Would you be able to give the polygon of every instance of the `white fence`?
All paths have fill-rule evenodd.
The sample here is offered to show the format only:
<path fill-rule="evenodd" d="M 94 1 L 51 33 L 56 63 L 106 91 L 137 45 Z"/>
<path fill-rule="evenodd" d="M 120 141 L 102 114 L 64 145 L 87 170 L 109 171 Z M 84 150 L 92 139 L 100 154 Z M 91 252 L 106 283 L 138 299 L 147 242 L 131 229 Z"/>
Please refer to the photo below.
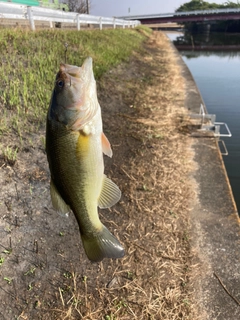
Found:
<path fill-rule="evenodd" d="M 97 16 L 93 16 L 86 14 L 80 14 L 73 12 L 68 12 L 60 10 L 50 9 L 41 7 L 29 6 L 10 3 L 0 2 L 0 19 L 29 20 L 29 23 L 32 30 L 35 30 L 35 25 L 34 21 L 48 21 L 51 28 L 53 27 L 53 22 L 75 24 L 77 29 L 80 30 L 81 24 L 85 24 L 98 25 L 101 30 L 104 24 L 116 28 L 116 26 L 127 27 L 135 27 L 141 23 L 136 20 L 128 20 L 114 18 L 110 18 Z"/>

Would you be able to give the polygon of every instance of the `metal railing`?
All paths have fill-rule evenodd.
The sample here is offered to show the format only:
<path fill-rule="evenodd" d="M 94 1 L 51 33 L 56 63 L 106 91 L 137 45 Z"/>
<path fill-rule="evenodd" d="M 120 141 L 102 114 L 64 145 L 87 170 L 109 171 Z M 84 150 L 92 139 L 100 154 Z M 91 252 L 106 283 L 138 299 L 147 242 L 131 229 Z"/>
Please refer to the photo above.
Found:
<path fill-rule="evenodd" d="M 160 18 L 178 16 L 198 15 L 218 14 L 226 13 L 238 13 L 240 12 L 240 8 L 228 8 L 224 9 L 219 9 L 199 10 L 182 12 L 167 13 L 153 14 L 141 15 L 127 16 L 121 17 L 119 18 L 130 19 L 135 19 L 154 18 Z"/>
<path fill-rule="evenodd" d="M 102 17 L 98 16 L 94 16 L 86 14 L 81 14 L 74 12 L 68 12 L 61 10 L 57 10 L 46 8 L 33 6 L 29 6 L 10 3 L 0 2 L 0 19 L 29 20 L 30 28 L 35 31 L 35 25 L 34 21 L 48 21 L 51 28 L 53 27 L 53 22 L 75 24 L 77 29 L 80 30 L 81 24 L 85 24 L 98 25 L 101 30 L 104 25 L 111 26 L 115 29 L 117 26 L 126 27 L 135 27 L 141 23 L 136 20 L 127 20 L 115 18 Z"/>
<path fill-rule="evenodd" d="M 209 114 L 205 112 L 205 108 L 201 103 L 199 114 L 190 114 L 190 118 L 193 119 L 199 119 L 201 123 L 200 131 L 206 133 L 212 132 L 214 136 L 217 140 L 219 144 L 221 141 L 223 152 L 221 151 L 221 147 L 219 146 L 222 155 L 228 155 L 228 151 L 224 141 L 219 138 L 224 137 L 231 137 L 232 135 L 229 128 L 227 124 L 223 122 L 216 122 L 216 115 L 214 114 Z M 224 130 L 224 133 L 220 132 L 221 128 L 225 129 Z"/>

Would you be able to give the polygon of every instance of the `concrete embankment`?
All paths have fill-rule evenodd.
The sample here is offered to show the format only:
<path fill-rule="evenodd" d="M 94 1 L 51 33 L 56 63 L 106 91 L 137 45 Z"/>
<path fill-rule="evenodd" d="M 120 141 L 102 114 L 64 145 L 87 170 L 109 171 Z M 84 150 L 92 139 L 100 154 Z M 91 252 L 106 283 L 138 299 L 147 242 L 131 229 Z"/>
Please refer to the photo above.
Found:
<path fill-rule="evenodd" d="M 217 319 L 220 320 L 233 320 L 240 319 L 240 272 L 239 268 L 240 264 L 240 231 L 238 214 L 223 161 L 216 138 L 209 136 L 194 136 L 193 141 L 194 159 L 197 165 L 193 177 L 197 184 L 197 195 L 196 200 L 192 205 L 191 218 L 192 243 L 195 262 L 198 264 L 197 273 L 194 278 L 194 283 L 196 303 L 199 303 L 199 313 L 200 319 L 209 320 Z M 182 68 L 182 73 L 186 81 L 186 89 L 187 93 L 186 102 L 187 107 L 190 113 L 199 113 L 200 103 L 204 104 L 201 97 L 194 80 L 190 72 L 179 55 L 179 63 Z"/>

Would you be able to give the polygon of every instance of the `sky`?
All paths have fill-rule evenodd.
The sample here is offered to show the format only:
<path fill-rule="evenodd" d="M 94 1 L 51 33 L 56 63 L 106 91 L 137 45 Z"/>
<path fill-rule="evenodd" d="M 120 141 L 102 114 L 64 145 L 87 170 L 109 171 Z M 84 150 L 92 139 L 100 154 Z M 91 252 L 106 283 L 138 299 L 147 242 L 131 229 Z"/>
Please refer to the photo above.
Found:
<path fill-rule="evenodd" d="M 90 8 L 90 14 L 93 15 L 108 17 L 116 16 L 140 15 L 147 14 L 170 13 L 174 12 L 179 6 L 191 0 L 184 0 L 129 0 L 89 0 Z M 220 4 L 227 2 L 227 0 L 208 0 L 209 3 L 213 3 L 212 2 Z M 235 2 L 234 0 L 231 1 Z"/>

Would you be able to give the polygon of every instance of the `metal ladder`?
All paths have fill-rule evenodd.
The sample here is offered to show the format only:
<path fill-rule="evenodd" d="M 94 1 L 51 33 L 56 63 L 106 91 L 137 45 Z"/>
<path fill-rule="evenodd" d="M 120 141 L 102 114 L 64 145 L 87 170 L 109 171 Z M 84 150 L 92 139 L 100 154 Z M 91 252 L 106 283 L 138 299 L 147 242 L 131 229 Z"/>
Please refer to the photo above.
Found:
<path fill-rule="evenodd" d="M 194 119 L 201 119 L 201 131 L 209 132 L 213 132 L 214 138 L 215 136 L 218 140 L 218 144 L 219 143 L 221 142 L 224 150 L 224 152 L 222 152 L 220 146 L 219 147 L 222 154 L 223 155 L 228 155 L 228 151 L 227 149 L 224 141 L 219 138 L 222 137 L 231 137 L 232 135 L 229 128 L 227 124 L 223 122 L 216 122 L 216 116 L 215 114 L 211 114 L 205 113 L 205 110 L 203 105 L 201 103 L 199 114 L 191 114 L 190 117 Z M 221 133 L 221 127 L 224 127 L 226 133 Z M 207 119 L 207 124 L 206 122 Z"/>

